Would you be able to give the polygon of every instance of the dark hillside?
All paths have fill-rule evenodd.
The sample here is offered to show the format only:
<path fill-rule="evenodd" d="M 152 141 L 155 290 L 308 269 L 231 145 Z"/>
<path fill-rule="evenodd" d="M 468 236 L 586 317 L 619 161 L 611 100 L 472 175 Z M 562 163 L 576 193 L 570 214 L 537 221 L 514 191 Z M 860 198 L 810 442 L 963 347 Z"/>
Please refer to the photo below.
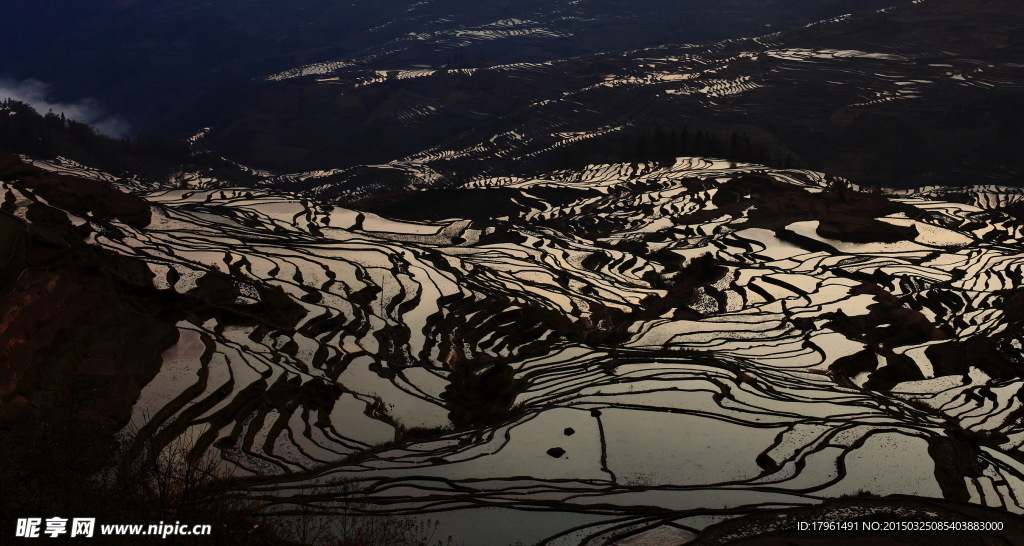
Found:
<path fill-rule="evenodd" d="M 346 61 L 366 70 L 448 66 L 459 67 L 542 61 L 606 51 L 620 51 L 671 43 L 698 43 L 760 33 L 851 11 L 886 6 L 898 0 L 687 0 L 644 0 L 633 2 L 546 0 L 518 0 L 514 2 L 483 2 L 464 0 L 434 2 L 358 0 L 341 3 L 324 0 L 309 0 L 298 3 L 273 0 L 162 1 L 98 0 L 85 3 L 74 0 L 15 0 L 5 3 L 6 26 L 0 36 L 0 79 L 37 80 L 51 85 L 54 100 L 73 103 L 90 97 L 146 132 L 192 132 L 233 111 L 262 87 L 257 79 L 313 63 Z"/>
<path fill-rule="evenodd" d="M 955 0 L 934 0 L 788 30 L 776 34 L 706 46 L 666 46 L 626 53 L 605 54 L 553 63 L 476 70 L 471 76 L 457 70 L 402 76 L 397 71 L 379 81 L 341 70 L 335 80 L 296 79 L 271 88 L 211 132 L 208 143 L 215 150 L 241 162 L 280 171 L 293 172 L 395 162 L 425 165 L 446 175 L 465 173 L 501 175 L 538 171 L 557 166 L 650 157 L 657 146 L 651 135 L 659 127 L 715 134 L 719 143 L 678 147 L 683 153 L 804 167 L 839 175 L 864 185 L 907 187 L 988 183 L 1020 186 L 1024 157 L 1015 151 L 1024 147 L 1024 16 L 1017 1 L 1001 0 L 967 3 Z M 316 189 L 329 197 L 353 189 L 340 175 Z M 732 134 L 743 136 L 760 148 L 759 153 L 735 154 Z M 640 136 L 646 134 L 647 153 L 641 152 Z M 623 154 L 622 139 L 635 139 Z M 313 178 L 301 189 L 316 188 Z"/>

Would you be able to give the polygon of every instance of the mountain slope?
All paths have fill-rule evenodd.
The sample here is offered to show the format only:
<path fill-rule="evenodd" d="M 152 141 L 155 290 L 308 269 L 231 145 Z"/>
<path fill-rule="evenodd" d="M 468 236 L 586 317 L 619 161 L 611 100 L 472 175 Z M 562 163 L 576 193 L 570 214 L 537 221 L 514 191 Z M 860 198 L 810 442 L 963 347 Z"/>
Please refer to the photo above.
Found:
<path fill-rule="evenodd" d="M 1023 511 L 1017 500 L 1024 468 L 1016 456 L 1024 439 L 1020 423 L 1020 220 L 1001 211 L 1022 200 L 1019 189 L 988 187 L 874 195 L 814 172 L 682 158 L 672 166 L 613 164 L 516 181 L 493 180 L 462 191 L 508 194 L 515 206 L 492 220 L 397 221 L 274 191 L 241 189 L 140 191 L 152 210 L 149 222 L 132 224 L 87 215 L 59 203 L 46 204 L 79 228 L 87 243 L 147 265 L 154 292 L 204 303 L 176 323 L 178 338 L 131 410 L 138 442 L 191 438 L 195 456 L 212 452 L 239 476 L 258 475 L 246 489 L 271 506 L 311 503 L 323 510 L 371 509 L 393 514 L 432 512 L 473 544 L 486 541 L 460 524 L 463 513 L 491 520 L 498 539 L 535 541 L 559 534 L 600 544 L 610 536 L 640 532 L 668 521 L 691 531 L 759 507 L 801 506 L 860 491 L 943 498 Z M 7 213 L 30 225 L 47 225 L 24 211 L 42 202 L 39 192 L 9 174 L 4 186 Z M 557 509 L 558 521 L 527 514 Z M 334 483 L 359 484 L 339 492 Z"/>
<path fill-rule="evenodd" d="M 297 4 L 275 0 L 239 0 L 143 2 L 135 0 L 96 0 L 85 7 L 79 2 L 14 0 L 7 5 L 8 24 L 0 35 L 0 78 L 51 83 L 52 100 L 71 103 L 90 98 L 131 121 L 135 129 L 160 134 L 190 132 L 213 122 L 263 87 L 257 80 L 266 76 L 316 72 L 324 66 L 355 65 L 367 70 L 454 66 L 484 66 L 514 62 L 536 62 L 604 51 L 625 50 L 665 43 L 695 43 L 756 33 L 768 25 L 779 27 L 803 23 L 853 10 L 887 5 L 893 0 L 774 0 L 689 1 L 647 0 L 625 4 L 605 1 L 525 0 L 498 2 L 451 0 L 418 2 L 357 0 L 341 3 L 317 0 Z"/>
<path fill-rule="evenodd" d="M 629 160 L 620 153 L 624 141 L 660 128 L 714 133 L 727 142 L 731 134 L 746 135 L 780 160 L 789 155 L 800 165 L 837 174 L 866 185 L 909 187 L 927 185 L 1020 184 L 1021 107 L 1024 97 L 1024 73 L 1020 64 L 1024 23 L 1017 3 L 1006 0 L 967 3 L 950 0 L 931 0 L 765 36 L 702 46 L 670 46 L 538 64 L 513 64 L 473 70 L 450 69 L 373 72 L 358 67 L 340 68 L 328 74 L 285 82 L 266 91 L 240 114 L 211 130 L 205 145 L 233 159 L 279 172 L 301 172 L 272 182 L 282 188 L 317 192 L 325 198 L 350 197 L 429 184 L 460 173 L 506 175 L 551 170 L 567 157 L 591 158 L 591 162 Z"/>

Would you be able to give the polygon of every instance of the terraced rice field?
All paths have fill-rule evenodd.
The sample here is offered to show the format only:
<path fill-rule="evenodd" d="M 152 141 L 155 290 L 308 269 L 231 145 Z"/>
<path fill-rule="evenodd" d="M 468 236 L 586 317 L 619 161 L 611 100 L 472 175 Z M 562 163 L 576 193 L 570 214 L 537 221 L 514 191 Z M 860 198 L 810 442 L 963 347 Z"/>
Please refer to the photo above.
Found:
<path fill-rule="evenodd" d="M 262 477 L 249 488 L 272 510 L 308 504 L 330 512 L 354 509 L 380 514 L 428 515 L 469 543 L 602 543 L 623 534 L 658 533 L 679 537 L 755 509 L 801 506 L 862 492 L 948 498 L 1024 513 L 1022 380 L 1006 368 L 1021 363 L 1019 291 L 1024 263 L 1021 222 L 1000 209 L 1021 199 L 1020 190 L 992 187 L 907 191 L 867 197 L 818 173 L 681 157 L 673 166 L 605 165 L 529 179 L 482 179 L 468 185 L 479 191 L 518 191 L 518 213 L 489 220 L 404 221 L 323 204 L 292 194 L 253 189 L 131 191 L 150 202 L 154 218 L 144 229 L 67 213 L 74 225 L 88 226 L 90 243 L 145 261 L 159 290 L 217 292 L 241 310 L 278 294 L 305 310 L 294 323 L 219 317 L 181 321 L 179 342 L 165 353 L 160 371 L 144 388 L 132 414 L 138 440 L 188 438 L 196 455 L 211 453 L 236 475 Z M 831 238 L 844 223 L 874 226 L 877 241 Z M 17 215 L 41 196 L 3 185 Z M 549 201 L 553 188 L 575 197 Z"/>

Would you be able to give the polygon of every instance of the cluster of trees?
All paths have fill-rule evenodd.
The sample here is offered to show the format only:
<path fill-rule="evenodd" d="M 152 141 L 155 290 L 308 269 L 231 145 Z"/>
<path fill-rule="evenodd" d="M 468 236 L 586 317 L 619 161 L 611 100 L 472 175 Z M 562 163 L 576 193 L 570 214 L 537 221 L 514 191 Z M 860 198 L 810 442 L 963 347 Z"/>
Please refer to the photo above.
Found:
<path fill-rule="evenodd" d="M 566 147 L 551 155 L 542 170 L 578 169 L 591 164 L 644 162 L 653 161 L 669 165 L 675 158 L 685 156 L 710 157 L 739 162 L 757 163 L 777 168 L 791 168 L 795 166 L 794 158 L 787 153 L 755 140 L 745 133 L 732 132 L 727 134 L 708 130 L 691 130 L 687 127 L 666 129 L 658 126 L 651 130 L 623 133 L 619 138 L 609 137 L 591 139 Z"/>
<path fill-rule="evenodd" d="M 114 173 L 130 171 L 144 174 L 163 175 L 174 166 L 189 162 L 191 158 L 189 147 L 185 143 L 163 138 L 122 136 L 115 138 L 98 133 L 88 124 L 68 118 L 62 113 L 49 112 L 45 114 L 38 113 L 28 104 L 7 98 L 2 104 L 4 112 L 0 116 L 0 148 L 12 152 L 42 158 L 64 157 Z"/>
<path fill-rule="evenodd" d="M 692 132 L 687 128 L 665 130 L 657 126 L 652 132 L 625 136 L 622 146 L 622 154 L 632 161 L 652 160 L 659 161 L 671 161 L 680 156 L 712 157 L 741 162 L 757 163 L 780 168 L 788 168 L 793 166 L 793 158 L 788 155 L 775 154 L 765 145 L 752 139 L 745 133 L 732 132 L 727 136 L 721 133 L 700 130 Z"/>
<path fill-rule="evenodd" d="M 195 153 L 188 144 L 180 140 L 142 135 L 115 138 L 99 133 L 87 124 L 67 117 L 62 113 L 50 112 L 41 114 L 24 102 L 7 99 L 0 103 L 0 150 L 46 159 L 59 156 L 115 174 L 129 174 L 154 179 L 164 179 L 183 168 L 210 169 L 220 177 L 241 180 L 245 175 L 225 161 L 205 152 Z"/>

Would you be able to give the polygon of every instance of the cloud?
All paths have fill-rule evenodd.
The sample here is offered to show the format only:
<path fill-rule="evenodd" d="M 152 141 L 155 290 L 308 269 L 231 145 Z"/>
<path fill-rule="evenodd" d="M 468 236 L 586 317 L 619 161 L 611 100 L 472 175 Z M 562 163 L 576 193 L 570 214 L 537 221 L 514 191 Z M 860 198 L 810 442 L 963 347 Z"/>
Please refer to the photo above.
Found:
<path fill-rule="evenodd" d="M 17 81 L 5 79 L 0 79 L 0 100 L 10 98 L 28 104 L 42 114 L 52 111 L 56 113 L 62 113 L 68 118 L 85 123 L 93 127 L 97 132 L 110 136 L 118 137 L 131 132 L 130 124 L 122 118 L 108 115 L 95 99 L 86 98 L 74 103 L 63 103 L 51 101 L 49 97 L 49 84 L 36 80 L 27 80 Z"/>

